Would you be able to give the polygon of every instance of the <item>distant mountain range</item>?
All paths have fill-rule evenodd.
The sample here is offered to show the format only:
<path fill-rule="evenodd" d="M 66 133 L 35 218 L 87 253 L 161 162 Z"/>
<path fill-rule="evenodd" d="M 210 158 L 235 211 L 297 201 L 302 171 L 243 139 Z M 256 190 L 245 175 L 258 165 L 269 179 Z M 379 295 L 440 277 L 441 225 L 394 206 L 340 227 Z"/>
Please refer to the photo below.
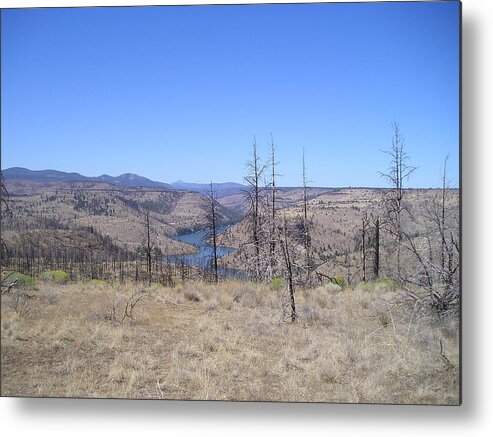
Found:
<path fill-rule="evenodd" d="M 70 173 L 54 170 L 31 170 L 19 167 L 13 167 L 2 171 L 5 180 L 26 180 L 52 182 L 103 182 L 126 187 L 141 187 L 172 190 L 182 190 L 198 192 L 203 194 L 210 188 L 210 184 L 188 183 L 180 180 L 170 184 L 152 180 L 135 174 L 127 173 L 115 177 L 104 174 L 96 177 L 89 177 L 74 172 Z M 227 182 L 213 184 L 213 188 L 217 191 L 218 196 L 224 196 L 233 194 L 242 190 L 246 187 L 237 183 Z"/>
<path fill-rule="evenodd" d="M 229 182 L 223 183 L 212 183 L 213 189 L 217 191 L 218 196 L 225 196 L 235 194 L 243 190 L 247 187 L 239 183 Z M 209 191 L 211 187 L 210 184 L 190 183 L 179 180 L 172 183 L 171 186 L 176 189 L 199 192 L 203 194 Z"/>

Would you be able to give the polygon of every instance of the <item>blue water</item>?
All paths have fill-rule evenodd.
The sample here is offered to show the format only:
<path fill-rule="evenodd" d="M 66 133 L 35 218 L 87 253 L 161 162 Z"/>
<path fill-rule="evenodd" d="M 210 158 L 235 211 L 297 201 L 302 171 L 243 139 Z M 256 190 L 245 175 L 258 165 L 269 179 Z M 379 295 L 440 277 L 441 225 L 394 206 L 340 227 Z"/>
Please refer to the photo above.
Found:
<path fill-rule="evenodd" d="M 168 261 L 172 263 L 180 263 L 184 262 L 187 265 L 206 269 L 210 268 L 213 258 L 213 248 L 208 243 L 210 231 L 208 230 L 204 230 L 173 237 L 174 240 L 183 242 L 192 245 L 198 249 L 197 253 L 169 257 Z M 217 248 L 217 254 L 218 258 L 226 255 L 234 251 L 235 249 L 229 247 L 219 246 Z M 217 233 L 225 231 L 229 226 L 223 226 L 217 229 Z"/>

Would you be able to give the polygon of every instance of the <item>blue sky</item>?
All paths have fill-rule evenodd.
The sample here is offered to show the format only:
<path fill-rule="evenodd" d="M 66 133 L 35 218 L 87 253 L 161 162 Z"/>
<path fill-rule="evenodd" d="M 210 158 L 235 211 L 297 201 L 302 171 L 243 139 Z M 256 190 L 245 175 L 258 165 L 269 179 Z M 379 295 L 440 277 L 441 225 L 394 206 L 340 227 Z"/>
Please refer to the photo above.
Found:
<path fill-rule="evenodd" d="M 459 2 L 434 2 L 170 7 L 24 9 L 2 10 L 2 97 L 2 169 L 14 166 L 78 172 L 90 176 L 130 172 L 168 183 L 180 179 L 192 182 L 225 181 L 242 182 L 254 134 L 262 156 L 267 158 L 271 132 L 276 144 L 282 185 L 301 185 L 301 151 L 305 148 L 307 176 L 316 186 L 386 186 L 378 172 L 387 170 L 389 157 L 380 151 L 390 148 L 393 119 L 400 123 L 411 164 L 419 166 L 407 186 L 422 187 L 439 186 L 444 159 L 449 154 L 448 169 L 452 186 L 459 184 Z"/>

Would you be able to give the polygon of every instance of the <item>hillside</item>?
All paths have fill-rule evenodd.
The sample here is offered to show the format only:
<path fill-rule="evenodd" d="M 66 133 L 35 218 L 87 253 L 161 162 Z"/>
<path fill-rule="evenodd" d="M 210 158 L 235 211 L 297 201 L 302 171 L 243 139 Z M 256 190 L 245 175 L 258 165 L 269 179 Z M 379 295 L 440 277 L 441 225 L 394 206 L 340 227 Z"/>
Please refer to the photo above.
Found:
<path fill-rule="evenodd" d="M 389 190 L 370 188 L 309 188 L 307 195 L 307 234 L 303 230 L 303 188 L 281 186 L 276 193 L 276 235 L 271 239 L 270 208 L 270 190 L 262 190 L 258 251 L 252 243 L 252 223 L 244 190 L 232 194 L 224 191 L 217 205 L 217 226 L 234 224 L 218 238 L 219 245 L 237 249 L 219 259 L 218 266 L 233 274 L 253 278 L 261 276 L 267 280 L 285 271 L 281 245 L 283 232 L 289 243 L 296 281 L 300 284 L 333 281 L 336 276 L 350 284 L 375 277 L 397 277 L 422 286 L 440 280 L 453 284 L 454 303 L 457 299 L 459 238 L 459 191 L 452 189 L 447 190 L 445 203 L 440 207 L 441 189 L 407 189 L 404 193 L 401 218 L 402 236 L 407 240 L 396 245 L 394 225 L 386 204 Z M 32 259 L 36 259 L 38 270 L 49 260 L 54 259 L 74 272 L 73 263 L 82 256 L 83 262 L 90 265 L 91 276 L 95 277 L 95 262 L 122 262 L 118 270 L 129 276 L 147 267 L 141 265 L 146 234 L 143 211 L 149 211 L 150 237 L 153 249 L 154 270 L 159 271 L 163 282 L 163 259 L 176 263 L 186 263 L 179 255 L 201 253 L 201 257 L 187 262 L 191 267 L 208 266 L 212 256 L 189 244 L 172 239 L 178 235 L 208 229 L 210 208 L 206 196 L 195 191 L 142 187 L 126 187 L 105 182 L 61 181 L 59 172 L 45 171 L 40 178 L 33 177 L 38 173 L 20 171 L 17 176 L 10 171 L 6 180 L 10 210 L 2 221 L 2 236 L 10 251 L 10 266 L 18 270 L 33 272 Z M 104 278 L 111 276 L 116 266 L 105 264 Z M 239 186 L 226 185 L 227 190 L 240 190 Z M 205 185 L 196 184 L 195 189 L 205 189 Z M 366 223 L 364 239 L 362 234 L 364 219 Z M 427 289 L 430 294 L 434 291 L 431 284 Z M 193 243 L 200 247 L 205 237 L 201 241 Z M 82 264 L 80 271 L 87 271 Z"/>
<path fill-rule="evenodd" d="M 339 189 L 310 189 L 308 201 L 308 216 L 311 244 L 310 249 L 314 270 L 322 275 L 333 277 L 342 276 L 348 281 L 360 281 L 363 277 L 361 253 L 362 229 L 363 218 L 368 216 L 367 233 L 367 245 L 373 244 L 374 222 L 371 217 L 380 217 L 380 244 L 380 274 L 391 277 L 396 265 L 396 254 L 394 241 L 389 230 L 391 224 L 386 222 L 384 200 L 387 190 L 372 188 L 341 188 Z M 433 225 L 432 208 L 436 207 L 441 191 L 437 189 L 407 189 L 404 196 L 403 226 L 408 234 L 418 241 L 421 235 L 429 235 L 429 227 Z M 282 226 L 282 222 L 285 218 L 291 239 L 301 252 L 303 206 L 301 189 L 291 189 L 286 191 L 280 190 L 279 197 L 278 226 Z M 233 226 L 220 237 L 220 244 L 241 249 L 251 240 L 251 220 L 247 215 L 243 220 Z M 450 232 L 458 238 L 459 190 L 448 190 L 445 213 Z M 238 268 L 245 264 L 245 254 L 239 250 L 221 259 L 223 265 L 230 268 Z M 416 269 L 416 256 L 405 249 L 402 254 L 404 264 L 409 270 Z M 367 273 L 373 269 L 373 254 L 370 249 L 366 263 Z M 436 238 L 435 230 L 432 239 Z"/>
<path fill-rule="evenodd" d="M 105 174 L 100 176 L 94 177 L 84 176 L 78 173 L 73 172 L 69 173 L 55 170 L 40 170 L 36 171 L 18 167 L 14 167 L 1 171 L 6 181 L 46 183 L 53 182 L 82 182 L 95 183 L 102 182 L 127 187 L 142 187 L 166 189 L 170 190 L 172 187 L 168 184 L 151 180 L 147 178 L 134 174 L 128 173 L 115 177 L 110 176 Z"/>
<path fill-rule="evenodd" d="M 66 172 L 55 170 L 32 170 L 25 168 L 15 167 L 2 170 L 3 177 L 7 181 L 14 181 L 17 183 L 30 183 L 79 182 L 97 183 L 101 182 L 124 187 L 139 187 L 156 188 L 168 190 L 180 190 L 197 192 L 201 194 L 206 194 L 210 189 L 210 183 L 190 183 L 182 180 L 176 181 L 171 184 L 152 180 L 132 173 L 127 173 L 116 176 L 112 176 L 105 174 L 94 177 L 85 176 L 75 172 Z M 247 188 L 244 185 L 231 182 L 225 182 L 221 183 L 213 183 L 213 187 L 219 199 L 228 196 L 233 196 L 242 192 Z"/>
<path fill-rule="evenodd" d="M 218 202 L 223 206 L 239 212 L 243 215 L 247 212 L 249 207 L 247 197 L 247 186 L 242 189 L 231 192 L 226 191 L 218 198 Z M 276 204 L 278 208 L 285 208 L 293 206 L 297 204 L 301 201 L 303 194 L 303 189 L 299 187 L 279 187 L 277 190 Z M 309 189 L 308 199 L 311 199 L 319 195 L 333 191 L 338 189 L 330 188 L 322 188 L 318 187 Z M 264 193 L 268 193 L 268 189 L 263 189 Z"/>
<path fill-rule="evenodd" d="M 211 270 L 191 267 L 183 262 L 170 263 L 167 255 L 187 253 L 196 249 L 172 239 L 178 233 L 207 227 L 208 201 L 202 194 L 190 191 L 124 187 L 103 182 L 28 180 L 8 179 L 9 211 L 2 218 L 2 235 L 10 255 L 2 267 L 2 369 L 1 392 L 6 395 L 105 398 L 255 400 L 305 402 L 342 402 L 458 405 L 460 401 L 459 303 L 458 238 L 459 191 L 404 190 L 402 226 L 404 236 L 401 272 L 396 269 L 396 246 L 384 207 L 386 190 L 365 188 L 311 189 L 307 200 L 312 269 L 308 278 L 303 243 L 303 189 L 279 188 L 274 266 L 270 265 L 268 208 L 262 207 L 260 222 L 262 277 L 249 276 L 256 251 L 252 250 L 250 217 L 245 217 L 220 236 L 220 243 L 239 249 L 219 260 L 222 265 L 233 269 L 237 278 L 214 278 Z M 149 275 L 142 249 L 146 236 L 143 211 L 149 211 L 151 236 L 161 253 L 154 253 Z M 376 218 L 380 221 L 380 273 L 374 274 Z M 369 217 L 365 239 L 367 246 L 366 279 L 362 271 L 362 220 Z M 233 223 L 235 216 L 228 208 L 218 206 L 219 223 Z M 292 271 L 284 265 L 288 251 Z M 418 247 L 415 255 L 408 252 L 409 245 Z"/>
<path fill-rule="evenodd" d="M 222 199 L 224 197 L 239 194 L 244 191 L 247 187 L 241 184 L 229 182 L 223 183 L 212 183 L 212 189 L 216 192 L 218 199 Z M 208 193 L 210 190 L 210 184 L 196 183 L 190 183 L 186 182 L 179 180 L 181 181 L 176 181 L 171 184 L 173 188 L 182 190 L 195 191 L 204 194 Z"/>
<path fill-rule="evenodd" d="M 11 249 L 17 245 L 19 241 L 25 241 L 28 233 L 35 231 L 37 244 L 48 245 L 53 244 L 53 232 L 63 229 L 65 234 L 75 231 L 79 234 L 84 232 L 97 233 L 109 238 L 112 244 L 120 248 L 134 252 L 144 241 L 144 227 L 143 210 L 150 210 L 150 221 L 153 240 L 163 254 L 177 254 L 195 251 L 193 247 L 174 241 L 171 237 L 183 232 L 204 228 L 207 224 L 208 206 L 206 198 L 198 193 L 188 191 L 124 187 L 102 182 L 88 182 L 84 181 L 60 182 L 50 176 L 49 180 L 44 179 L 38 180 L 6 178 L 6 187 L 9 193 L 9 214 L 4 217 L 2 224 L 2 231 L 4 238 Z M 223 207 L 218 208 L 218 220 L 220 224 L 230 223 L 236 218 L 235 214 Z M 42 231 L 52 229 L 50 233 Z"/>

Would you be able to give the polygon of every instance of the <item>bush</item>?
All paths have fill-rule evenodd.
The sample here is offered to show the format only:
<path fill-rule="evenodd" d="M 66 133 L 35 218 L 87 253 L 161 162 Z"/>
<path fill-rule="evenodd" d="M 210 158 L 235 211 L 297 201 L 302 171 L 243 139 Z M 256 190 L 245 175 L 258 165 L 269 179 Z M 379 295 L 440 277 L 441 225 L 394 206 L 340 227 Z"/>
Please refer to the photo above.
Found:
<path fill-rule="evenodd" d="M 345 286 L 345 278 L 342 276 L 336 276 L 333 281 L 336 285 L 338 285 L 342 288 L 346 287 Z"/>
<path fill-rule="evenodd" d="M 331 282 L 328 283 L 324 285 L 325 290 L 329 292 L 330 293 L 336 293 L 341 291 L 342 289 L 343 288 L 339 285 L 335 283 Z"/>
<path fill-rule="evenodd" d="M 107 282 L 103 280 L 97 279 L 92 279 L 88 281 L 89 286 L 90 285 L 99 286 L 103 286 L 107 285 Z"/>
<path fill-rule="evenodd" d="M 379 278 L 375 280 L 375 284 L 377 289 L 377 291 L 395 291 L 396 287 L 396 282 L 393 280 L 389 278 Z"/>
<path fill-rule="evenodd" d="M 17 287 L 29 288 L 33 287 L 33 280 L 31 276 L 23 274 L 19 272 L 10 272 L 5 275 L 2 279 L 2 288 L 9 285 L 17 280 Z"/>
<path fill-rule="evenodd" d="M 376 279 L 359 283 L 356 288 L 362 290 L 370 292 L 371 291 L 378 292 L 382 292 L 395 291 L 396 287 L 396 282 L 389 278 L 378 278 Z"/>
<path fill-rule="evenodd" d="M 271 287 L 272 289 L 277 291 L 278 290 L 283 286 L 283 282 L 282 278 L 278 277 L 274 277 L 271 281 Z"/>
<path fill-rule="evenodd" d="M 185 289 L 184 293 L 184 297 L 188 300 L 194 302 L 199 302 L 201 301 L 201 297 L 199 292 L 197 290 L 193 289 Z"/>
<path fill-rule="evenodd" d="M 60 283 L 66 283 L 69 279 L 69 275 L 65 272 L 60 270 L 57 270 L 53 271 L 47 271 L 43 272 L 41 276 L 43 280 L 51 282 Z"/>

